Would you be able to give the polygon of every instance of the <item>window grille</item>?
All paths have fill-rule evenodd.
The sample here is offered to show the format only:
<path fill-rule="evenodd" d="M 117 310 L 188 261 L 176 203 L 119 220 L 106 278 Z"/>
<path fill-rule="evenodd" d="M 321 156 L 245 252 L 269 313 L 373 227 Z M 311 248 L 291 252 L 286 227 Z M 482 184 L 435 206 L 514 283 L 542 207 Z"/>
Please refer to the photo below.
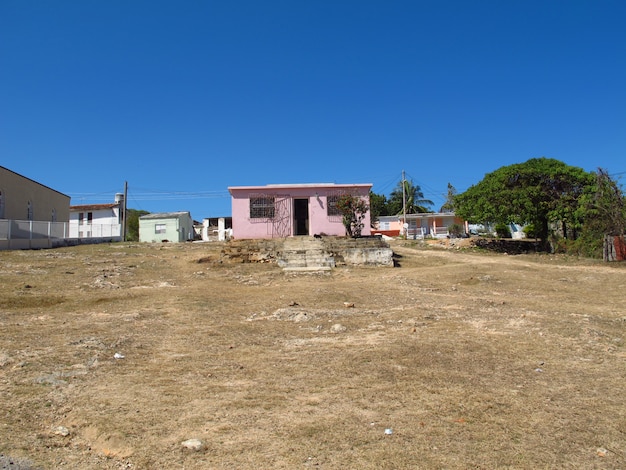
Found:
<path fill-rule="evenodd" d="M 327 216 L 341 216 L 342 214 L 341 210 L 337 207 L 337 203 L 342 196 L 342 194 L 337 193 L 335 194 L 329 194 L 327 197 Z"/>
<path fill-rule="evenodd" d="M 275 196 L 250 196 L 250 218 L 258 219 L 259 218 L 273 219 L 275 215 Z"/>

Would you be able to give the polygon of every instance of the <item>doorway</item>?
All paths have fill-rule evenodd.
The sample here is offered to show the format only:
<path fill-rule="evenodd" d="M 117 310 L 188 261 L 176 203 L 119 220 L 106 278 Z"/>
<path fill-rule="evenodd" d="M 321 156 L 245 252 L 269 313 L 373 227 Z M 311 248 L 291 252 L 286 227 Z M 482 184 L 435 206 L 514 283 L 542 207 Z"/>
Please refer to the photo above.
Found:
<path fill-rule="evenodd" d="M 309 203 L 308 199 L 294 199 L 294 235 L 309 235 L 309 218 L 308 203 Z"/>

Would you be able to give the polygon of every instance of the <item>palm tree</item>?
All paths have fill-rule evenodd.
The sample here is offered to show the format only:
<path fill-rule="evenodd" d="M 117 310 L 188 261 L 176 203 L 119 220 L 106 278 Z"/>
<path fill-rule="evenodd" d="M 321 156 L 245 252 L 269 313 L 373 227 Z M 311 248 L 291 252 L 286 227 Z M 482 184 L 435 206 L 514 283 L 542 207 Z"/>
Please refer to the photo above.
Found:
<path fill-rule="evenodd" d="M 403 209 L 403 182 L 404 184 L 404 196 L 406 199 L 406 211 L 408 214 L 423 213 L 430 212 L 429 206 L 434 205 L 433 201 L 425 198 L 420 186 L 416 184 L 411 179 L 410 181 L 405 179 L 405 180 L 398 182 L 396 188 L 391 192 L 388 204 L 390 214 L 400 214 Z"/>

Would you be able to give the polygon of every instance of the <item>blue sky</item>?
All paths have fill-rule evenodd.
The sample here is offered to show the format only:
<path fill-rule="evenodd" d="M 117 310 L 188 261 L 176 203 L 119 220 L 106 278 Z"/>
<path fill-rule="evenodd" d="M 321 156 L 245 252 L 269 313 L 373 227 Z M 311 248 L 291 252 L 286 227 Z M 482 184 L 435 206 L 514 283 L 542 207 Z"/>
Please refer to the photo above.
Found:
<path fill-rule="evenodd" d="M 405 171 L 440 208 L 450 181 L 460 193 L 498 167 L 545 156 L 592 171 L 601 166 L 619 178 L 626 170 L 626 1 L 450 0 L 268 0 L 198 1 L 122 0 L 0 1 L 0 164 L 71 196 L 73 204 L 111 201 L 128 181 L 128 207 L 152 211 L 190 210 L 195 220 L 231 214 L 227 186 L 281 183 L 372 183 L 374 192 L 389 195 Z"/>

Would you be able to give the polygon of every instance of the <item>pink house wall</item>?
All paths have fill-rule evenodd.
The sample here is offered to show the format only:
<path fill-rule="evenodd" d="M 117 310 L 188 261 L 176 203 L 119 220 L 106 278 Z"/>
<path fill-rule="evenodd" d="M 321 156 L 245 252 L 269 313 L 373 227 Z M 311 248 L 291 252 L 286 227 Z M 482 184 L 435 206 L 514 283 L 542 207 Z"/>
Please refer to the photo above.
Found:
<path fill-rule="evenodd" d="M 306 206 L 308 213 L 308 223 L 305 235 L 322 234 L 340 236 L 345 236 L 345 230 L 341 216 L 329 216 L 327 212 L 327 199 L 329 195 L 348 193 L 364 198 L 369 206 L 369 194 L 372 184 L 349 184 L 345 185 L 327 184 L 302 184 L 300 185 L 280 185 L 228 187 L 232 201 L 232 221 L 233 237 L 239 239 L 275 238 L 292 236 L 296 235 L 295 206 L 295 201 L 299 199 L 306 200 Z M 275 197 L 275 218 L 250 218 L 250 197 L 259 196 Z M 370 235 L 370 215 L 369 210 L 365 216 L 362 235 Z"/>
<path fill-rule="evenodd" d="M 395 237 L 399 236 L 402 232 L 402 224 L 398 217 L 399 216 L 380 216 L 377 224 L 376 222 L 376 228 L 372 230 L 372 234 L 377 234 L 386 235 L 391 237 Z M 388 225 L 388 228 L 384 229 L 381 226 L 381 222 L 385 221 Z"/>

